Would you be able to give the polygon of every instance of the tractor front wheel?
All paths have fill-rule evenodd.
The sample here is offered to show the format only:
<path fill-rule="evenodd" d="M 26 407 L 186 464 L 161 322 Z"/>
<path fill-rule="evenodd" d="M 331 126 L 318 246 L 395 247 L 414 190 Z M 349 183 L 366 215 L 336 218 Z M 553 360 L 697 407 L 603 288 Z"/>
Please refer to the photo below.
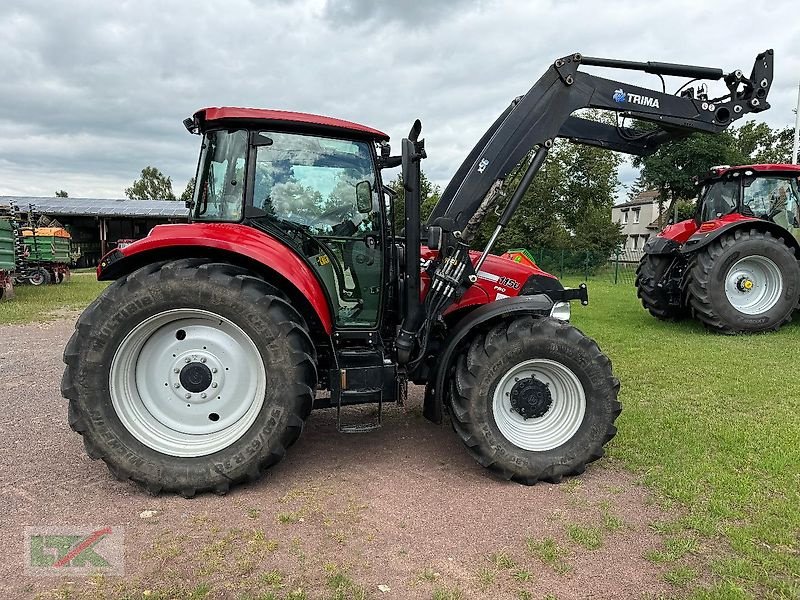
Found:
<path fill-rule="evenodd" d="M 259 478 L 264 469 L 279 461 L 300 433 L 312 406 L 316 377 L 315 351 L 302 317 L 268 283 L 233 265 L 190 259 L 148 265 L 114 283 L 81 315 L 63 356 L 66 364 L 61 391 L 69 401 L 70 426 L 82 435 L 88 455 L 104 460 L 113 474 L 121 480 L 134 480 L 152 493 L 176 492 L 188 497 L 203 491 L 226 492 L 232 484 Z"/>
<path fill-rule="evenodd" d="M 694 260 L 689 287 L 691 305 L 694 316 L 710 328 L 725 333 L 749 333 L 778 329 L 789 321 L 800 296 L 800 269 L 792 248 L 769 232 L 754 230 L 739 230 L 723 236 L 698 252 Z"/>
<path fill-rule="evenodd" d="M 614 422 L 622 408 L 618 400 L 619 381 L 613 376 L 610 362 L 595 342 L 571 325 L 549 318 L 538 318 L 526 316 L 503 322 L 484 334 L 477 335 L 457 363 L 455 382 L 451 397 L 451 414 L 453 426 L 474 458 L 482 465 L 506 478 L 530 485 L 542 480 L 557 483 L 565 476 L 583 473 L 587 464 L 603 456 L 603 447 L 616 433 Z"/>
<path fill-rule="evenodd" d="M 669 301 L 668 291 L 665 287 L 664 277 L 667 271 L 674 261 L 674 257 L 669 255 L 657 255 L 645 254 L 640 261 L 636 273 L 635 285 L 637 290 L 637 295 L 640 299 L 644 308 L 653 316 L 662 320 L 675 320 L 683 318 L 685 310 L 681 307 L 672 305 Z"/>

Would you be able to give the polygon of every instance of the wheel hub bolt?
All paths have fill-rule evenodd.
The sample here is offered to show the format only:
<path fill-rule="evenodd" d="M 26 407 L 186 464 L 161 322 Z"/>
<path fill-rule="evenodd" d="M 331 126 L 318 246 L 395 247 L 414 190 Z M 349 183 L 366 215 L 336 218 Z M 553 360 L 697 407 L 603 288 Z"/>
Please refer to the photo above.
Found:
<path fill-rule="evenodd" d="M 204 392 L 200 394 L 200 397 L 203 399 L 207 398 L 207 394 Z"/>
<path fill-rule="evenodd" d="M 191 393 L 186 393 L 185 396 L 186 399 L 191 399 L 192 395 Z"/>
<path fill-rule="evenodd" d="M 187 356 L 184 360 L 184 362 L 188 364 L 189 363 L 191 362 L 191 359 L 188 357 Z"/>
<path fill-rule="evenodd" d="M 218 369 L 215 367 L 211 369 L 212 373 L 217 373 Z"/>
<path fill-rule="evenodd" d="M 179 369 L 178 368 L 174 368 L 173 371 L 173 373 L 177 373 L 175 374 L 179 373 Z"/>
<path fill-rule="evenodd" d="M 217 382 L 212 382 L 211 387 L 213 388 L 217 388 L 218 385 Z"/>
<path fill-rule="evenodd" d="M 174 386 L 177 390 L 177 388 L 180 388 L 180 383 L 176 382 L 175 384 L 174 382 Z"/>
<path fill-rule="evenodd" d="M 201 363 L 206 363 L 206 359 L 205 357 L 201 357 L 200 360 Z"/>

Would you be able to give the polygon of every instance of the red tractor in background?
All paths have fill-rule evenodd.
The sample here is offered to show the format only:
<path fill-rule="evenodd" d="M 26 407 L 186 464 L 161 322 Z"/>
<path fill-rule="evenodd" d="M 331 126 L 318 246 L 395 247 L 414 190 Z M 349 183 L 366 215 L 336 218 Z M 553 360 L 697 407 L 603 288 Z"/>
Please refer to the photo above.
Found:
<path fill-rule="evenodd" d="M 489 254 L 558 137 L 632 154 L 648 154 L 664 143 L 694 131 L 719 132 L 744 114 L 765 110 L 772 78 L 773 52 L 759 53 L 751 74 L 667 63 L 621 61 L 572 55 L 557 59 L 525 95 L 515 99 L 480 139 L 454 175 L 425 225 L 420 222 L 420 162 L 427 157 L 417 120 L 397 156 L 392 156 L 386 133 L 356 123 L 304 113 L 238 108 L 205 108 L 183 122 L 188 130 L 203 137 L 189 224 L 158 226 L 144 239 L 107 253 L 98 265 L 98 279 L 115 281 L 82 314 L 64 353 L 63 395 L 69 400 L 69 425 L 82 436 L 89 456 L 104 460 L 117 478 L 135 480 L 152 493 L 177 492 L 187 497 L 202 491 L 226 492 L 233 484 L 254 480 L 287 453 L 313 408 L 377 404 L 376 420 L 358 425 L 338 420 L 341 431 L 368 431 L 379 425 L 383 403 L 403 401 L 408 381 L 425 385 L 424 416 L 439 424 L 445 410 L 472 457 L 501 476 L 526 484 L 581 473 L 616 433 L 619 383 L 599 345 L 568 323 L 570 300 L 588 301 L 586 288 L 564 289 L 556 279 L 533 266 Z M 704 94 L 684 91 L 678 96 L 601 78 L 578 70 L 583 65 L 724 81 L 728 93 L 710 105 Z M 652 123 L 647 131 L 595 122 L 572 114 L 586 107 L 612 111 Z M 487 245 L 480 252 L 469 248 L 490 210 L 501 215 Z M 381 170 L 401 166 L 405 197 L 396 199 L 382 181 Z M 403 201 L 406 226 L 395 231 L 394 212 Z"/>
<path fill-rule="evenodd" d="M 800 166 L 787 164 L 760 164 L 731 167 L 727 166 L 716 167 L 697 181 L 699 192 L 695 217 L 668 226 L 645 245 L 636 280 L 637 292 L 645 308 L 659 319 L 677 319 L 691 314 L 711 329 L 726 333 L 743 333 L 776 330 L 789 321 L 800 297 L 800 248 L 797 237 L 800 232 Z"/>

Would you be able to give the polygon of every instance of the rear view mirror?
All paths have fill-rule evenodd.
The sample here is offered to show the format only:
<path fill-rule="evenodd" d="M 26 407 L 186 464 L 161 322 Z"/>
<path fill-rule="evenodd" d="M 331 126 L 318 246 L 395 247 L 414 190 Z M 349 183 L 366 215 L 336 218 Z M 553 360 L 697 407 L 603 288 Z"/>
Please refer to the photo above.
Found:
<path fill-rule="evenodd" d="M 358 183 L 355 188 L 356 196 L 356 203 L 358 212 L 365 214 L 372 212 L 372 189 L 369 181 L 365 180 Z"/>

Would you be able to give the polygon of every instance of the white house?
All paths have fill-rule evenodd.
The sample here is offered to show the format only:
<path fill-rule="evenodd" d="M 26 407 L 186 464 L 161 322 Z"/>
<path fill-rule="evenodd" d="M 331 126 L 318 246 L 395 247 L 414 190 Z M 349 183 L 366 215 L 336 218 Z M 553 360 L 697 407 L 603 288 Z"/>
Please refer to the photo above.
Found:
<path fill-rule="evenodd" d="M 658 191 L 649 190 L 640 193 L 632 200 L 612 207 L 612 221 L 619 223 L 622 227 L 622 233 L 625 237 L 624 248 L 628 250 L 641 250 L 648 239 L 658 233 L 659 229 L 658 225 L 659 209 Z"/>

